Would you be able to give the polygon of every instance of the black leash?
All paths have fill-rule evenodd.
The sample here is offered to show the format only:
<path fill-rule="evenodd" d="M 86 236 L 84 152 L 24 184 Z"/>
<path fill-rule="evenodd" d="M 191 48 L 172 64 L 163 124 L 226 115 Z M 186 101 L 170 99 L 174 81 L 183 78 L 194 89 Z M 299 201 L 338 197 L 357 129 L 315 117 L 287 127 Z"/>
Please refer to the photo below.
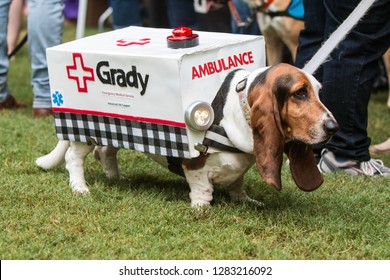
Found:
<path fill-rule="evenodd" d="M 27 32 L 24 37 L 22 39 L 12 51 L 8 56 L 9 59 L 15 55 L 16 55 L 16 54 L 24 45 L 27 42 L 28 36 Z"/>

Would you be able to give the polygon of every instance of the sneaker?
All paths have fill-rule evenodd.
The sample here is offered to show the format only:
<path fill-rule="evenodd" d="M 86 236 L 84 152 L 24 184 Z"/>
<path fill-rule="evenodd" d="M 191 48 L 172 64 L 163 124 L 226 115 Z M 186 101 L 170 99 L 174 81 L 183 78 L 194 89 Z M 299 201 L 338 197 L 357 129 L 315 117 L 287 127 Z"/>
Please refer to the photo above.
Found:
<path fill-rule="evenodd" d="M 348 174 L 357 176 L 358 175 L 374 176 L 378 175 L 387 177 L 390 176 L 390 168 L 386 167 L 381 160 L 373 159 L 363 162 L 338 157 L 332 152 L 326 149 L 324 149 L 320 160 L 317 166 L 321 173 L 326 173 L 343 172 Z"/>

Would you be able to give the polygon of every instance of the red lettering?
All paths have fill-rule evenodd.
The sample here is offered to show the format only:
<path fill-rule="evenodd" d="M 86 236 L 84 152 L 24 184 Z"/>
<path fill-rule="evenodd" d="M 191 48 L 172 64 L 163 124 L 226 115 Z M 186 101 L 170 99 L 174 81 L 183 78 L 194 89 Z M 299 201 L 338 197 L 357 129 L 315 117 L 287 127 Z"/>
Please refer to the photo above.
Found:
<path fill-rule="evenodd" d="M 203 69 L 201 65 L 199 65 L 200 78 L 201 77 L 208 75 L 209 75 L 209 71 L 207 65 L 208 64 L 204 64 L 204 65 Z"/>
<path fill-rule="evenodd" d="M 223 66 L 223 70 L 225 71 L 230 69 L 228 68 L 230 67 L 226 66 L 225 61 L 226 60 L 222 59 L 221 60 Z"/>
<path fill-rule="evenodd" d="M 248 56 L 250 64 L 254 63 L 253 54 L 251 50 L 249 53 L 248 51 Z"/>
<path fill-rule="evenodd" d="M 243 54 L 239 54 L 238 56 L 236 55 L 234 55 L 234 60 L 236 67 L 239 63 L 239 65 L 243 65 Z"/>
<path fill-rule="evenodd" d="M 199 74 L 196 68 L 197 67 L 192 67 L 192 80 L 194 80 L 196 78 L 200 78 Z"/>
<path fill-rule="evenodd" d="M 209 75 L 209 71 L 207 65 L 208 64 L 204 64 L 202 68 L 202 65 L 197 66 L 199 67 L 198 72 L 195 67 L 193 67 L 193 71 L 191 72 L 193 72 L 192 79 L 196 78 L 197 76 L 197 78 L 201 78 L 201 77 Z M 194 73 L 195 72 L 198 74 L 195 76 Z M 195 68 L 195 71 L 194 70 Z"/>
<path fill-rule="evenodd" d="M 254 63 L 253 56 L 252 52 L 247 52 L 243 53 L 243 60 L 245 64 L 249 64 Z"/>
<path fill-rule="evenodd" d="M 253 55 L 252 51 L 248 51 L 250 52 L 245 52 L 225 58 L 218 59 L 217 61 L 210 61 L 196 67 L 192 67 L 192 79 L 199 78 L 216 73 L 219 73 L 223 71 L 226 71 L 241 65 L 246 65 L 254 63 Z"/>
<path fill-rule="evenodd" d="M 220 73 L 223 69 L 223 59 L 219 59 L 218 61 L 218 65 L 216 62 L 215 65 L 215 69 L 217 73 Z"/>
<path fill-rule="evenodd" d="M 215 73 L 215 68 L 214 66 L 215 62 L 208 62 L 207 64 L 209 72 L 209 76 L 210 75 Z"/>
<path fill-rule="evenodd" d="M 237 66 L 234 61 L 234 60 L 230 55 L 228 58 L 228 68 L 231 69 L 229 68 L 236 67 Z"/>

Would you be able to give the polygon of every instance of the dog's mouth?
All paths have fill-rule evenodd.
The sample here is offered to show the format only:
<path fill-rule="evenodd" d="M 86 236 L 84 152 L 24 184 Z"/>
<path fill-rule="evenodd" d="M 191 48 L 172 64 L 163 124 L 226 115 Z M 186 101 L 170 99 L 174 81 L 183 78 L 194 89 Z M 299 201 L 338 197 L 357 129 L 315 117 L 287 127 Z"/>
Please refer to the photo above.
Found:
<path fill-rule="evenodd" d="M 294 137 L 290 140 L 292 141 L 299 144 L 304 144 L 309 146 L 314 145 L 324 145 L 329 142 L 332 136 L 328 136 L 319 140 L 315 140 L 311 139 L 310 140 L 306 140 L 298 136 L 299 137 Z"/>
<path fill-rule="evenodd" d="M 292 139 L 295 142 L 299 142 L 303 143 L 307 145 L 323 145 L 329 142 L 331 139 L 339 129 L 337 122 L 333 121 L 328 121 L 322 125 L 322 129 L 318 129 L 318 127 L 313 128 L 308 130 L 308 135 L 306 136 L 298 135 L 294 135 Z"/>

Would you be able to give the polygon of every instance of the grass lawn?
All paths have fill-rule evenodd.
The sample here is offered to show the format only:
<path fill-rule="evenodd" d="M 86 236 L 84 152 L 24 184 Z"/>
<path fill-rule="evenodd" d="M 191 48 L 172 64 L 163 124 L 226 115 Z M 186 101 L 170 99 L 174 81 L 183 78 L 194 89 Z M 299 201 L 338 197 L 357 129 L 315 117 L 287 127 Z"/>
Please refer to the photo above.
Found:
<path fill-rule="evenodd" d="M 118 155 L 121 172 L 126 179 L 119 181 L 111 181 L 106 179 L 98 163 L 90 155 L 86 169 L 86 178 L 91 191 L 89 196 L 75 196 L 68 185 L 68 176 L 64 167 L 48 172 L 41 171 L 34 164 L 35 159 L 51 150 L 57 142 L 52 118 L 35 119 L 31 117 L 32 93 L 30 83 L 30 60 L 25 46 L 11 64 L 9 75 L 9 85 L 15 97 L 29 104 L 28 108 L 15 111 L 0 110 L 0 259 L 248 259 L 390 259 L 390 179 L 380 178 L 352 177 L 341 174 L 325 176 L 324 186 L 312 193 L 304 193 L 295 186 L 285 166 L 282 172 L 283 189 L 280 193 L 264 183 L 253 167 L 246 176 L 245 187 L 251 197 L 266 203 L 265 208 L 257 209 L 245 204 L 232 203 L 222 189 L 216 189 L 213 207 L 197 210 L 190 208 L 189 189 L 185 180 L 160 167 L 141 153 L 129 150 L 121 150 Z M 386 106 L 387 92 L 383 91 L 373 95 L 370 104 L 369 132 L 375 144 L 390 138 L 390 115 Z M 64 40 L 74 39 L 74 27 L 65 29 Z M 390 156 L 380 156 L 386 165 L 390 165 Z M 91 35 L 96 30 L 88 30 Z"/>

